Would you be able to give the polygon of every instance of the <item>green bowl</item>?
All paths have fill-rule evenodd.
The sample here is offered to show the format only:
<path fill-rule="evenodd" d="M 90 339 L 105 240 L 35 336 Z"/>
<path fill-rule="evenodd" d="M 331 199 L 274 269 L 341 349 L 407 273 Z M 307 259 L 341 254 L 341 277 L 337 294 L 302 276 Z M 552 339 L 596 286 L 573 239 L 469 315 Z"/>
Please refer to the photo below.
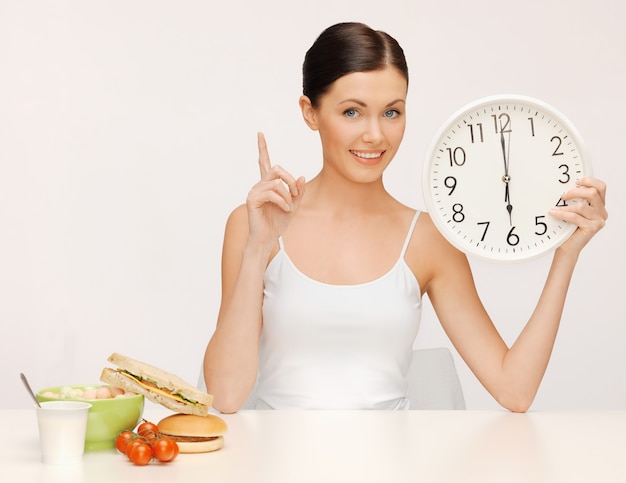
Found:
<path fill-rule="evenodd" d="M 77 400 L 89 402 L 92 406 L 89 410 L 86 434 L 85 451 L 101 450 L 114 448 L 117 435 L 124 430 L 132 430 L 140 420 L 143 413 L 144 395 L 136 395 L 105 399 L 60 398 L 44 396 L 43 393 L 50 392 L 59 394 L 63 388 L 67 388 L 69 386 L 58 386 L 40 390 L 36 395 L 38 402 L 62 400 Z M 103 385 L 91 385 L 77 385 L 69 387 L 83 390 Z"/>

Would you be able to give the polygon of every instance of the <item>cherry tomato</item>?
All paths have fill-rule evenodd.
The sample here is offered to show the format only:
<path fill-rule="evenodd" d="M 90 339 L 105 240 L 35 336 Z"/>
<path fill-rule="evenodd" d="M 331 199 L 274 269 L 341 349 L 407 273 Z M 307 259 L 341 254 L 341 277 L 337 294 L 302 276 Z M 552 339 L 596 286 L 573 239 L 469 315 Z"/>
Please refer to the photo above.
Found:
<path fill-rule="evenodd" d="M 149 444 L 145 442 L 141 441 L 133 441 L 128 448 L 128 456 L 130 460 L 136 465 L 147 465 L 152 460 L 153 456 L 152 450 Z"/>
<path fill-rule="evenodd" d="M 143 420 L 143 421 L 137 428 L 136 432 L 140 435 L 145 436 L 150 433 L 159 435 L 159 430 L 157 425 L 151 422 L 149 422 L 145 420 Z"/>
<path fill-rule="evenodd" d="M 132 440 L 128 441 L 125 452 L 126 456 L 130 459 L 130 452 L 132 448 L 136 445 L 141 444 L 145 444 L 149 446 L 150 446 L 147 440 L 143 437 L 139 436 L 135 434 Z"/>
<path fill-rule="evenodd" d="M 141 434 L 142 437 L 146 439 L 149 444 L 151 445 L 161 437 L 161 433 L 150 430 L 144 430 Z"/>
<path fill-rule="evenodd" d="M 134 437 L 134 432 L 126 430 L 119 433 L 116 439 L 115 443 L 117 450 L 121 453 L 125 455 L 128 443 L 132 441 Z"/>
<path fill-rule="evenodd" d="M 176 458 L 178 456 L 179 452 L 179 447 L 175 440 L 174 442 L 175 454 L 172 460 Z"/>
<path fill-rule="evenodd" d="M 152 443 L 152 451 L 156 459 L 161 462 L 169 462 L 175 459 L 178 454 L 179 450 L 178 445 L 175 441 L 169 438 L 165 437 L 161 437 L 156 440 Z"/>

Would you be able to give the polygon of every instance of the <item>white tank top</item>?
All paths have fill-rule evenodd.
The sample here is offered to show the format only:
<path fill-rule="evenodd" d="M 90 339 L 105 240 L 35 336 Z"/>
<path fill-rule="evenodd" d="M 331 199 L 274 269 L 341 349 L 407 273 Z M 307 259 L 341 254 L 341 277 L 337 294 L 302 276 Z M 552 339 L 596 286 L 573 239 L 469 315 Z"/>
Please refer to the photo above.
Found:
<path fill-rule="evenodd" d="M 256 408 L 261 409 L 408 409 L 406 376 L 411 360 L 413 343 L 418 331 L 421 313 L 421 295 L 417 280 L 405 260 L 405 254 L 419 214 L 419 210 L 413 218 L 398 260 L 387 273 L 370 282 L 354 285 L 331 285 L 314 280 L 301 273 L 292 262 L 279 238 L 280 249 L 266 270 L 264 280 L 263 326 L 260 339 L 259 372 L 256 390 Z"/>

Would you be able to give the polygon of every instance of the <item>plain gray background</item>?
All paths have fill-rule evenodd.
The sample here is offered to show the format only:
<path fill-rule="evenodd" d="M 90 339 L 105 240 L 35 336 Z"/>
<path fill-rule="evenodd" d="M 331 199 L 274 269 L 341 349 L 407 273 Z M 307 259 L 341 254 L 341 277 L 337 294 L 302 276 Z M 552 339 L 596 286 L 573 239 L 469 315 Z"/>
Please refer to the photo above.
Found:
<path fill-rule="evenodd" d="M 339 21 L 357 20 L 393 34 L 404 48 L 410 68 L 407 129 L 404 144 L 385 177 L 389 190 L 405 203 L 422 209 L 421 172 L 427 145 L 441 123 L 460 106 L 484 96 L 511 92 L 539 98 L 562 111 L 579 130 L 592 157 L 594 173 L 608 183 L 609 224 L 583 252 L 573 281 L 553 357 L 533 409 L 626 409 L 626 334 L 623 295 L 624 120 L 626 73 L 626 4 L 618 0 L 459 1 L 455 0 L 321 0 L 305 3 L 286 0 L 212 2 L 197 0 L 52 1 L 0 0 L 0 304 L 3 407 L 31 406 L 17 374 L 25 371 L 34 387 L 97 382 L 109 354 L 115 351 L 154 364 L 195 383 L 205 345 L 213 331 L 220 297 L 220 257 L 224 223 L 231 210 L 242 202 L 258 175 L 256 131 L 266 133 L 272 161 L 310 179 L 320 167 L 319 139 L 302 122 L 297 103 L 301 90 L 300 68 L 305 51 L 324 28 Z M 472 260 L 478 289 L 499 330 L 510 344 L 534 308 L 550 263 L 549 256 L 525 264 L 497 265 Z M 487 409 L 499 407 L 456 357 L 469 409 Z M 416 347 L 449 345 L 427 301 Z"/>

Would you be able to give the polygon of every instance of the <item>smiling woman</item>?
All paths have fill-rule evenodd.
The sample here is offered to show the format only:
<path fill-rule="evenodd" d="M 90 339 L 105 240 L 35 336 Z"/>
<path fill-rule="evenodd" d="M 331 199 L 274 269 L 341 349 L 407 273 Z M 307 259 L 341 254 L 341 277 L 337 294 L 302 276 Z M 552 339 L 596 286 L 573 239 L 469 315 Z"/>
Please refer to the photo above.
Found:
<path fill-rule="evenodd" d="M 343 171 L 346 176 L 353 170 L 352 176 L 361 177 L 362 181 L 379 179 L 384 170 L 394 157 L 404 135 L 406 121 L 405 114 L 407 80 L 397 68 L 385 68 L 371 72 L 356 72 L 347 74 L 335 81 L 325 94 L 322 102 L 316 108 L 307 96 L 300 97 L 300 105 L 305 122 L 312 130 L 319 131 L 320 137 L 324 138 L 323 153 L 325 166 Z M 358 166 L 375 167 L 378 169 L 364 171 L 358 170 Z"/>
<path fill-rule="evenodd" d="M 204 371 L 207 390 L 214 395 L 214 408 L 227 413 L 240 409 L 255 386 L 257 408 L 286 409 L 409 409 L 407 377 L 421 314 L 423 293 L 427 293 L 450 340 L 486 389 L 504 407 L 514 411 L 526 411 L 534 399 L 550 357 L 568 286 L 579 252 L 606 221 L 604 182 L 589 177 L 579 180 L 576 187 L 563 194 L 563 199 L 580 198 L 590 201 L 583 210 L 571 205 L 558 214 L 578 227 L 569 240 L 558 248 L 542 295 L 530 320 L 511 348 L 506 345 L 480 301 L 466 256 L 442 238 L 428 216 L 399 202 L 386 189 L 382 176 L 398 151 L 405 131 L 408 72 L 403 50 L 391 36 L 359 23 L 341 23 L 325 29 L 305 55 L 303 70 L 303 94 L 298 102 L 306 125 L 319 134 L 322 147 L 322 167 L 308 183 L 271 162 L 263 134 L 258 136 L 260 179 L 250 190 L 245 204 L 235 209 L 227 222 L 222 259 L 222 300 L 216 329 L 206 349 Z"/>
<path fill-rule="evenodd" d="M 0 1 L 0 227 L 0 318 L 6 333 L 0 339 L 0 352 L 16 364 L 3 364 L 0 374 L 7 396 L 0 401 L 0 408 L 33 408 L 14 367 L 28 374 L 34 389 L 65 384 L 97 384 L 104 359 L 115 350 L 149 361 L 167 332 L 170 351 L 159 351 L 154 362 L 190 380 L 198 377 L 198 361 L 216 327 L 223 285 L 232 283 L 220 270 L 225 222 L 259 179 L 256 133 L 264 131 L 272 161 L 294 177 L 311 181 L 322 171 L 322 145 L 298 112 L 305 52 L 316 44 L 309 71 L 320 86 L 332 86 L 331 75 L 342 77 L 358 56 L 341 45 L 371 45 L 357 58 L 385 59 L 380 36 L 348 25 L 314 41 L 334 21 L 355 18 L 396 37 L 407 57 L 410 90 L 405 108 L 406 128 L 400 149 L 384 172 L 384 187 L 397 200 L 412 208 L 423 209 L 422 166 L 429 141 L 449 114 L 474 99 L 495 94 L 522 94 L 541 99 L 561 109 L 581 131 L 599 179 L 624 180 L 626 167 L 614 142 L 622 137 L 623 87 L 626 83 L 625 1 L 578 2 L 531 0 L 525 2 L 430 0 L 411 2 L 404 0 L 318 0 L 304 17 L 300 3 L 289 0 L 214 3 L 198 0 L 176 3 L 140 0 L 125 3 L 122 16 L 119 2 L 34 2 Z M 612 220 L 581 254 L 569 291 L 554 353 L 532 409 L 618 409 L 626 407 L 626 386 L 613 382 L 626 380 L 626 323 L 620 278 L 626 267 L 622 254 L 626 225 Z M 482 301 L 505 341 L 513 343 L 535 308 L 553 257 L 549 255 L 510 267 L 469 258 Z M 378 264 L 378 274 L 390 269 L 360 242 L 371 235 L 352 226 L 348 206 L 359 202 L 344 184 L 322 184 L 328 192 L 342 194 L 344 204 L 331 206 L 344 236 L 340 243 L 296 236 L 305 219 L 304 203 L 315 194 L 311 184 L 284 234 L 285 249 L 305 274 L 332 281 L 322 262 L 338 251 L 354 273 L 342 273 L 340 281 L 359 280 L 369 264 Z M 453 347 L 426 296 L 414 348 Z M 453 350 L 469 409 L 495 409 L 498 404 Z M 233 338 L 224 359 L 244 392 L 249 366 L 239 374 L 234 370 L 249 346 Z M 409 229 L 409 222 L 398 232 L 387 231 L 379 252 L 394 252 Z M 611 188 L 608 200 L 616 207 L 626 206 L 626 191 Z M 253 306 L 264 296 L 258 284 L 254 296 L 237 299 Z M 329 217 L 314 219 L 323 236 L 331 229 Z M 307 76 L 308 93 L 312 98 L 313 77 Z M 367 146 L 350 146 L 362 152 L 370 152 Z M 417 226 L 414 238 L 425 231 Z"/>

